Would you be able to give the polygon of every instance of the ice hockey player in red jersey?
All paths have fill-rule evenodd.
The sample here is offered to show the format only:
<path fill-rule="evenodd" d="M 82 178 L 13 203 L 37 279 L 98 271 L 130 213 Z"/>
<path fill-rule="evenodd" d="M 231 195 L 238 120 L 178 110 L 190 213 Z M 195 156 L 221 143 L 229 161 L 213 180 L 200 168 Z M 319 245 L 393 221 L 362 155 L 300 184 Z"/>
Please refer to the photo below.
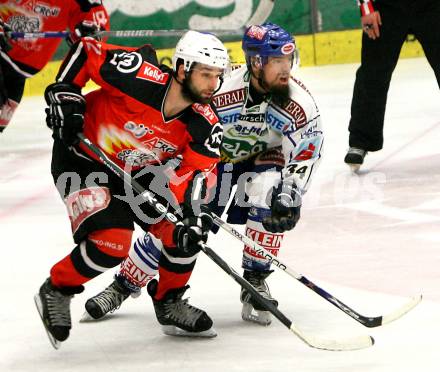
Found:
<path fill-rule="evenodd" d="M 159 263 L 160 281 L 150 281 L 149 289 L 158 320 L 166 334 L 185 334 L 211 337 L 216 335 L 210 317 L 204 312 L 182 299 L 199 251 L 199 241 L 206 241 L 211 222 L 208 213 L 192 208 L 192 200 L 200 200 L 204 192 L 204 176 L 211 171 L 219 160 L 219 152 L 222 136 L 222 126 L 210 101 L 221 85 L 225 71 L 229 68 L 229 59 L 226 48 L 214 35 L 189 31 L 178 42 L 173 60 L 173 69 L 163 65 L 159 66 L 155 52 L 149 45 L 133 48 L 106 44 L 91 38 L 85 38 L 73 45 L 58 74 L 55 83 L 48 86 L 45 93 L 47 104 L 47 122 L 53 131 L 52 174 L 56 185 L 66 205 L 76 246 L 73 251 L 51 268 L 49 278 L 44 282 L 34 299 L 52 344 L 56 347 L 69 336 L 71 326 L 70 301 L 73 295 L 83 290 L 83 284 L 118 264 L 127 256 L 135 223 L 161 241 L 164 247 Z M 131 172 L 144 187 L 148 189 L 155 167 L 177 157 L 182 158 L 174 180 L 169 181 L 169 190 L 181 208 L 182 222 L 175 226 L 144 205 L 138 209 L 132 203 L 123 181 L 110 172 L 78 140 L 77 132 L 82 132 L 114 161 Z M 101 88 L 83 96 L 80 90 L 90 78 Z M 164 199 L 169 201 L 168 194 L 163 194 Z"/>
<path fill-rule="evenodd" d="M 62 31 L 68 29 L 72 31 L 72 41 L 92 33 L 98 29 L 109 29 L 110 25 L 108 15 L 100 0 L 46 0 L 42 2 L 31 0 L 0 0 L 0 22 L 3 26 L 1 31 L 31 32 L 54 31 Z M 52 58 L 62 40 L 58 38 L 22 39 L 11 40 L 2 34 L 0 45 L 0 133 L 4 130 L 10 122 L 14 112 L 21 100 L 26 79 L 38 73 Z"/>

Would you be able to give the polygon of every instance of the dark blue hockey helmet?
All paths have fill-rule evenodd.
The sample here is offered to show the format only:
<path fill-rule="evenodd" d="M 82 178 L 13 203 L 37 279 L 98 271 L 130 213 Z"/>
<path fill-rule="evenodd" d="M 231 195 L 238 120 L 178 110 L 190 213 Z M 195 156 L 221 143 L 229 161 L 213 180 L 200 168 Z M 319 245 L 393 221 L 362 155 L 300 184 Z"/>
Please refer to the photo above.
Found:
<path fill-rule="evenodd" d="M 248 27 L 245 32 L 242 42 L 242 49 L 243 49 L 248 67 L 250 67 L 250 63 L 251 57 L 260 57 L 263 66 L 267 63 L 268 57 L 277 56 L 282 56 L 292 54 L 292 63 L 296 53 L 296 45 L 293 36 L 281 27 L 273 23 L 267 22 L 260 25 L 253 25 Z"/>

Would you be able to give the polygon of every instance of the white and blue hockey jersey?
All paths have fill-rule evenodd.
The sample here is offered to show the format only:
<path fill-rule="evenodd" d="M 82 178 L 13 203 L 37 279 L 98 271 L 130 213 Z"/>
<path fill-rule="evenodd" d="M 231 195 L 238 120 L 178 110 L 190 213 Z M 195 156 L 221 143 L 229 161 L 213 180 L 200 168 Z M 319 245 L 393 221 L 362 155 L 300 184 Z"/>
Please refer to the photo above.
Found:
<path fill-rule="evenodd" d="M 290 81 L 290 99 L 287 104 L 281 107 L 271 102 L 270 98 L 254 105 L 249 101 L 249 92 L 250 74 L 245 65 L 232 71 L 230 78 L 226 79 L 221 89 L 213 99 L 224 128 L 223 144 L 221 149 L 222 161 L 236 163 L 252 157 L 271 148 L 281 147 L 286 162 L 282 173 L 284 179 L 292 178 L 303 194 L 309 186 L 313 174 L 320 160 L 323 142 L 323 136 L 320 113 L 312 96 L 302 82 L 292 77 Z"/>

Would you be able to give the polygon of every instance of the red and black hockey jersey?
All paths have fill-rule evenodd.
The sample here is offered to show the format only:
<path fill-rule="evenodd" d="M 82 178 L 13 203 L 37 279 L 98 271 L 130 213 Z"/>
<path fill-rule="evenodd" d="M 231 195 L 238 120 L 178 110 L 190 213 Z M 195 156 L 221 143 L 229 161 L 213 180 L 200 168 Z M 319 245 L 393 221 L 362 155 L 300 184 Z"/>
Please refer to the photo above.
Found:
<path fill-rule="evenodd" d="M 22 32 L 63 31 L 68 28 L 74 30 L 75 25 L 84 20 L 93 21 L 108 30 L 110 26 L 108 15 L 100 0 L 4 0 L 0 0 L 0 17 L 12 27 L 13 31 Z M 58 38 L 38 39 L 27 40 L 21 39 L 11 40 L 12 49 L 6 53 L 2 51 L 1 56 L 18 72 L 25 77 L 29 77 L 41 70 L 50 60 L 63 39 Z"/>
<path fill-rule="evenodd" d="M 163 111 L 164 104 L 172 79 L 172 70 L 166 66 L 158 66 L 155 50 L 148 45 L 138 48 L 122 47 L 99 42 L 91 38 L 83 38 L 80 42 L 74 45 L 62 65 L 57 78 L 58 82 L 72 83 L 82 88 L 90 78 L 97 83 L 101 88 L 86 95 L 86 109 L 84 131 L 85 136 L 100 147 L 111 159 L 123 167 L 128 164 L 135 170 L 150 164 L 157 164 L 180 154 L 184 157 L 176 176 L 186 179 L 177 186 L 171 182 L 170 187 L 179 202 L 183 201 L 185 190 L 197 171 L 209 172 L 219 160 L 219 149 L 222 137 L 222 127 L 213 106 L 195 103 L 173 117 L 165 117 Z M 94 156 L 84 148 L 89 156 Z"/>

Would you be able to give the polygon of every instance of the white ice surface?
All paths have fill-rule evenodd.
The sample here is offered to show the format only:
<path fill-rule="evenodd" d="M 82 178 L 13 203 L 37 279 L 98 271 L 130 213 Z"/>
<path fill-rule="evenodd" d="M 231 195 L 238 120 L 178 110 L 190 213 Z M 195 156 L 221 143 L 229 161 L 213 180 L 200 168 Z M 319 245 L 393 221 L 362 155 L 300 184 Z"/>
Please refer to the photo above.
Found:
<path fill-rule="evenodd" d="M 267 328 L 242 322 L 240 315 L 239 289 L 236 283 L 206 257 L 201 255 L 190 283 L 191 302 L 205 309 L 214 320 L 219 336 L 209 340 L 174 338 L 163 335 L 155 318 L 151 301 L 145 292 L 138 300 L 129 299 L 118 312 L 101 322 L 79 323 L 85 300 L 110 283 L 112 273 L 108 272 L 87 284 L 85 292 L 72 301 L 73 327 L 70 337 L 57 352 L 50 345 L 33 303 L 33 295 L 48 275 L 50 267 L 73 249 L 68 221 L 63 205 L 52 183 L 50 172 L 51 133 L 44 124 L 43 98 L 27 98 L 22 102 L 11 125 L 0 137 L 0 239 L 3 254 L 0 272 L 0 371 L 189 371 L 402 372 L 439 372 L 438 341 L 440 330 L 440 230 L 440 146 L 440 94 L 434 75 L 425 59 L 401 60 L 393 76 L 387 107 L 384 150 L 368 155 L 360 176 L 352 175 L 342 161 L 348 146 L 347 127 L 356 65 L 344 65 L 302 69 L 299 74 L 314 94 L 322 112 L 326 135 L 325 156 L 314 182 L 304 201 L 301 221 L 295 230 L 286 236 L 281 256 L 288 264 L 358 311 L 368 315 L 386 314 L 405 302 L 409 296 L 423 293 L 425 299 L 413 311 L 394 323 L 378 329 L 366 329 L 283 272 L 276 271 L 269 280 L 272 292 L 280 302 L 280 309 L 302 329 L 335 338 L 367 334 L 375 336 L 376 344 L 369 349 L 351 352 L 330 352 L 310 349 L 276 320 Z M 238 242 L 221 233 L 211 237 L 209 244 L 239 271 L 242 249 Z"/>

